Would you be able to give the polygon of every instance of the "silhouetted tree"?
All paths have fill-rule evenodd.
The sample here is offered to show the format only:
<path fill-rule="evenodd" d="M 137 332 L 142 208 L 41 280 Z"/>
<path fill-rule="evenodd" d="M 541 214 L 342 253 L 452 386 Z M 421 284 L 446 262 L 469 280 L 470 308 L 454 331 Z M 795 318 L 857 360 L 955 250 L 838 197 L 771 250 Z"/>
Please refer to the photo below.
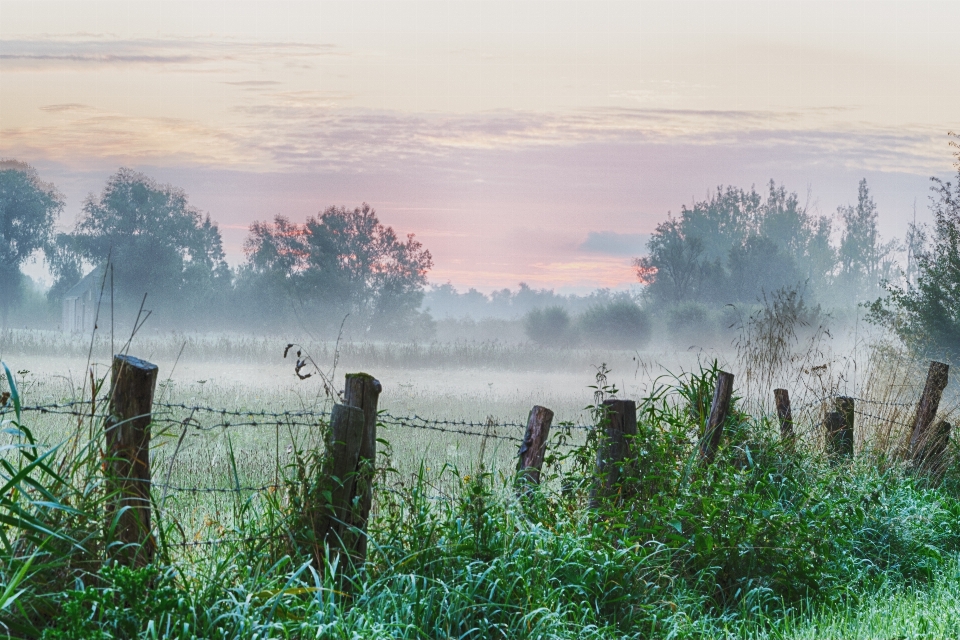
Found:
<path fill-rule="evenodd" d="M 71 245 L 86 261 L 95 265 L 104 264 L 109 260 L 113 265 L 117 299 L 134 302 L 147 293 L 161 306 L 174 311 L 186 307 L 198 311 L 212 302 L 211 296 L 214 291 L 229 287 L 230 273 L 225 261 L 219 228 L 210 218 L 188 204 L 187 196 L 181 189 L 157 183 L 143 174 L 123 168 L 109 178 L 100 196 L 90 196 L 84 204 L 82 215 L 72 236 L 61 241 Z"/>
<path fill-rule="evenodd" d="M 934 224 L 927 247 L 921 244 L 925 237 L 925 230 L 921 230 L 914 239 L 915 263 L 915 277 L 901 284 L 884 283 L 889 297 L 877 299 L 870 307 L 870 319 L 891 329 L 918 352 L 943 358 L 955 359 L 960 356 L 960 148 L 954 140 L 950 144 L 959 150 L 955 151 L 957 174 L 955 183 L 932 178 L 931 209 L 934 215 Z"/>
<path fill-rule="evenodd" d="M 52 184 L 42 182 L 35 169 L 24 163 L 13 160 L 0 161 L 0 313 L 2 324 L 6 328 L 9 311 L 20 300 L 22 281 L 21 265 L 33 252 L 47 248 L 51 240 L 54 222 L 63 208 L 63 198 Z"/>
<path fill-rule="evenodd" d="M 366 203 L 352 210 L 341 207 L 330 207 L 318 216 L 309 218 L 303 225 L 292 223 L 285 217 L 277 216 L 272 224 L 255 222 L 245 243 L 247 263 L 244 273 L 247 284 L 256 282 L 295 299 L 304 310 L 314 310 L 332 320 L 349 313 L 380 326 L 393 322 L 407 322 L 415 315 L 423 299 L 426 274 L 432 266 L 432 256 L 411 233 L 402 241 L 392 229 L 381 224 L 373 209 Z"/>
<path fill-rule="evenodd" d="M 829 243 L 830 223 L 826 218 L 814 218 L 799 203 L 797 196 L 771 181 L 766 201 L 752 188 L 748 191 L 733 187 L 719 188 L 708 199 L 683 208 L 678 219 L 671 217 L 657 226 L 648 244 L 648 255 L 634 260 L 638 279 L 647 286 L 646 295 L 655 301 L 674 305 L 690 301 L 719 304 L 737 301 L 753 302 L 764 292 L 810 280 L 815 290 L 825 290 L 835 270 L 835 256 Z"/>
<path fill-rule="evenodd" d="M 839 206 L 838 213 L 844 224 L 838 255 L 840 263 L 840 277 L 847 294 L 855 296 L 878 287 L 880 282 L 881 248 L 879 242 L 877 206 L 870 195 L 866 180 L 862 179 L 859 184 L 857 205 Z"/>

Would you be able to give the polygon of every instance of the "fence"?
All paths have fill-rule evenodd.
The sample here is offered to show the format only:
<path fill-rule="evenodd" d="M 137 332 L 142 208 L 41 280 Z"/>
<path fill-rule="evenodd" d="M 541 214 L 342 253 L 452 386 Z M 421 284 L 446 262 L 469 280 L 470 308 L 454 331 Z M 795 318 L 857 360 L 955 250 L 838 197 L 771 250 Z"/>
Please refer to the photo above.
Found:
<path fill-rule="evenodd" d="M 242 485 L 236 476 L 232 487 L 192 486 L 171 482 L 171 467 L 159 483 L 151 471 L 151 426 L 180 428 L 178 449 L 187 433 L 233 428 L 262 427 L 315 429 L 323 420 L 330 426 L 322 475 L 323 516 L 314 526 L 316 538 L 338 547 L 349 559 L 362 564 L 366 555 L 366 526 L 372 506 L 378 425 L 498 440 L 517 446 L 518 489 L 522 497 L 540 482 L 554 412 L 544 407 L 534 405 L 525 424 L 495 421 L 479 422 L 395 415 L 377 410 L 381 383 L 367 374 L 347 374 L 342 401 L 329 411 L 295 410 L 276 412 L 214 408 L 183 403 L 153 402 L 158 367 L 135 357 L 117 355 L 113 360 L 112 383 L 107 411 L 98 413 L 94 402 L 70 402 L 20 407 L 22 411 L 103 420 L 105 441 L 104 466 L 107 492 L 116 496 L 105 515 L 115 519 L 120 560 L 130 563 L 149 563 L 154 553 L 151 520 L 153 505 L 151 490 L 161 490 L 161 506 L 170 494 L 255 494 L 278 490 L 283 484 L 278 480 Z M 788 389 L 773 391 L 781 438 L 788 444 L 809 433 L 795 429 L 794 414 L 814 406 L 828 404 L 822 423 L 810 429 L 820 429 L 829 455 L 837 461 L 854 456 L 854 429 L 857 417 L 884 420 L 870 408 L 879 405 L 916 408 L 913 422 L 895 422 L 909 431 L 908 454 L 917 468 L 934 473 L 943 465 L 952 425 L 934 421 L 950 370 L 946 364 L 932 361 L 918 403 L 885 402 L 849 396 L 818 398 L 793 409 Z M 610 399 L 602 402 L 603 422 L 591 505 L 616 491 L 618 479 L 633 458 L 631 436 L 637 433 L 637 405 L 631 400 Z M 699 444 L 700 463 L 711 464 L 721 444 L 730 411 L 734 375 L 720 371 Z M 199 547 L 226 542 L 221 538 L 180 542 L 179 547 Z M 496 432 L 492 427 L 514 429 L 518 436 Z M 0 417 L 14 409 L 0 401 Z"/>

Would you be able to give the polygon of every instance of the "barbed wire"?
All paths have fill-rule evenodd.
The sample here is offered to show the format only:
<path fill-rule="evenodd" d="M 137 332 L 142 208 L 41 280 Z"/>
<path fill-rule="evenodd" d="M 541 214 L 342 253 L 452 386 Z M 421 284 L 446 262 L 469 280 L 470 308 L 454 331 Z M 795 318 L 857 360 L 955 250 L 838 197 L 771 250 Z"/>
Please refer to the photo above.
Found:
<path fill-rule="evenodd" d="M 167 547 L 184 548 L 212 546 L 226 544 L 244 544 L 254 542 L 274 541 L 285 540 L 285 536 L 252 536 L 254 537 L 236 538 L 215 538 L 203 540 L 188 541 L 177 543 L 167 543 Z"/>
<path fill-rule="evenodd" d="M 38 413 L 43 414 L 66 415 L 77 417 L 95 418 L 102 419 L 108 417 L 108 414 L 96 412 L 95 407 L 92 411 L 90 401 L 67 401 L 69 402 L 50 403 L 39 405 L 23 405 L 20 409 L 21 413 Z M 0 416 L 15 413 L 15 408 L 12 402 L 8 401 L 6 405 L 0 406 Z M 75 407 L 84 407 L 83 411 Z"/>
<path fill-rule="evenodd" d="M 175 409 L 197 413 L 208 413 L 223 416 L 246 417 L 257 416 L 267 418 L 283 418 L 287 417 L 294 418 L 326 416 L 330 413 L 322 409 L 287 410 L 279 411 L 232 409 L 218 408 L 202 405 L 190 405 L 183 403 L 168 403 L 156 402 L 152 407 L 163 409 Z"/>
<path fill-rule="evenodd" d="M 502 435 L 495 433 L 490 433 L 489 430 L 499 427 L 516 428 L 525 428 L 525 426 L 514 423 L 500 423 L 494 422 L 484 423 L 461 420 L 450 420 L 428 419 L 416 415 L 409 417 L 399 417 L 386 413 L 381 413 L 378 417 L 379 424 L 385 427 L 396 427 L 396 426 L 440 432 L 453 433 L 478 437 L 510 441 L 519 443 L 523 441 L 522 437 Z M 484 432 L 468 430 L 460 427 L 484 428 Z"/>
<path fill-rule="evenodd" d="M 886 423 L 893 424 L 904 427 L 909 429 L 913 429 L 914 425 L 909 424 L 894 420 L 888 417 L 883 417 L 874 415 L 855 409 L 854 414 L 865 417 L 877 420 Z"/>

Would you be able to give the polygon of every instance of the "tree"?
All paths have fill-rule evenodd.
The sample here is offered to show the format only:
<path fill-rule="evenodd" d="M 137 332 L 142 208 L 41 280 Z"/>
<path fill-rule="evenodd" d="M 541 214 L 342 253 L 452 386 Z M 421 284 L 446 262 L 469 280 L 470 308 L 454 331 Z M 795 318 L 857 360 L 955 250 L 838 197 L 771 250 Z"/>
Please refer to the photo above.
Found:
<path fill-rule="evenodd" d="M 297 301 L 301 307 L 326 316 L 327 320 L 336 320 L 352 313 L 367 322 L 381 326 L 398 321 L 409 322 L 415 315 L 423 299 L 426 274 L 432 266 L 432 256 L 411 233 L 402 241 L 392 229 L 381 224 L 374 209 L 365 203 L 352 210 L 341 207 L 329 207 L 318 216 L 309 218 L 303 225 L 296 224 L 281 216 L 276 217 L 273 224 L 255 222 L 245 243 L 248 277 L 269 284 Z"/>
<path fill-rule="evenodd" d="M 188 203 L 187 196 L 181 189 L 157 183 L 141 173 L 123 167 L 109 178 L 101 195 L 88 197 L 73 235 L 61 241 L 72 244 L 78 254 L 88 262 L 97 265 L 113 263 L 116 295 L 120 301 L 136 302 L 147 292 L 161 307 L 171 310 L 186 308 L 197 310 L 209 305 L 211 292 L 229 283 L 229 270 L 225 262 L 221 236 L 217 225 Z"/>
<path fill-rule="evenodd" d="M 907 344 L 920 353 L 949 359 L 960 357 L 960 149 L 954 140 L 950 144 L 959 150 L 955 151 L 957 175 L 955 184 L 932 177 L 931 209 L 934 215 L 934 226 L 930 235 L 930 245 L 920 246 L 926 234 L 921 230 L 914 239 L 915 281 L 908 280 L 899 286 L 888 281 L 883 284 L 889 297 L 880 297 L 870 305 L 869 320 L 889 327 Z"/>
<path fill-rule="evenodd" d="M 574 336 L 569 313 L 562 306 L 549 306 L 551 307 L 533 309 L 526 313 L 523 319 L 524 329 L 527 337 L 539 344 L 549 346 L 565 346 L 572 342 Z"/>
<path fill-rule="evenodd" d="M 13 160 L 0 161 L 0 312 L 3 327 L 6 327 L 9 311 L 20 299 L 22 278 L 21 265 L 34 252 L 48 247 L 53 233 L 53 224 L 63 208 L 63 198 L 52 184 L 42 182 L 35 169 L 24 163 Z"/>
<path fill-rule="evenodd" d="M 593 344 L 616 345 L 623 347 L 640 347 L 648 342 L 651 330 L 650 315 L 632 300 L 620 298 L 607 303 L 594 305 L 587 309 L 579 318 L 579 326 L 584 340 Z"/>
<path fill-rule="evenodd" d="M 838 255 L 840 264 L 840 281 L 844 285 L 845 293 L 855 299 L 865 294 L 870 295 L 879 290 L 881 281 L 889 276 L 894 264 L 889 258 L 896 246 L 896 242 L 881 244 L 878 229 L 878 218 L 877 207 L 869 192 L 866 179 L 862 179 L 859 184 L 857 205 L 838 208 L 838 214 L 844 224 Z"/>
<path fill-rule="evenodd" d="M 647 285 L 653 297 L 674 302 L 691 299 L 698 293 L 704 277 L 703 242 L 699 237 L 690 238 L 685 234 L 682 222 L 671 217 L 658 225 L 648 244 L 649 255 L 635 259 L 634 263 L 639 281 Z"/>
<path fill-rule="evenodd" d="M 727 289 L 730 301 L 753 303 L 765 292 L 772 292 L 784 286 L 795 286 L 803 282 L 803 278 L 797 269 L 793 257 L 783 250 L 771 239 L 762 235 L 750 236 L 743 244 L 732 247 L 728 260 L 729 277 Z"/>
<path fill-rule="evenodd" d="M 826 290 L 835 264 L 835 258 L 829 240 L 831 230 L 829 220 L 809 215 L 805 206 L 801 206 L 797 196 L 771 180 L 765 201 L 754 189 L 719 188 L 708 199 L 683 208 L 679 218 L 670 218 L 657 226 L 648 244 L 649 255 L 634 260 L 639 281 L 647 286 L 646 295 L 659 302 L 674 305 L 690 301 L 718 304 L 756 301 L 764 292 L 809 281 L 819 290 Z"/>

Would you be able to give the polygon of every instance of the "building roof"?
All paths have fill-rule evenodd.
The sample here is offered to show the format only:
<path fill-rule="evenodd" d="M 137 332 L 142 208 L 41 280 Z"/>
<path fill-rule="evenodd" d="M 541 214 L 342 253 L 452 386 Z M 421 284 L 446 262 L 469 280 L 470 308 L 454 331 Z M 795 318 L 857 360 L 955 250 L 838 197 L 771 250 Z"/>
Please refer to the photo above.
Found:
<path fill-rule="evenodd" d="M 64 294 L 64 299 L 73 298 L 78 298 L 90 289 L 99 290 L 103 282 L 103 266 L 98 266 L 92 270 L 87 274 Z M 109 293 L 107 290 L 104 295 L 109 298 Z"/>

